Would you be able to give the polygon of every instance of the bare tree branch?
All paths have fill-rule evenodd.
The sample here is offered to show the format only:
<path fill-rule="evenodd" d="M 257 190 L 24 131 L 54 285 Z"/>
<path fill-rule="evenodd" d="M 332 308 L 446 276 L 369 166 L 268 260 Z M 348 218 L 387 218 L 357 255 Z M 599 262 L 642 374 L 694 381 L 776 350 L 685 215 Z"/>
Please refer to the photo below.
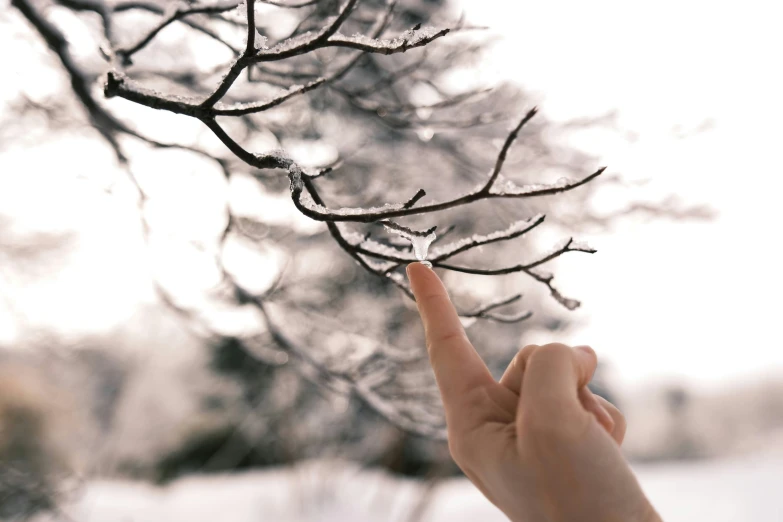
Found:
<path fill-rule="evenodd" d="M 277 106 L 294 97 L 308 92 L 317 88 L 324 84 L 327 80 L 324 78 L 320 78 L 305 85 L 298 85 L 290 87 L 285 93 L 268 101 L 262 102 L 254 102 L 241 104 L 223 105 L 217 104 L 211 112 L 214 116 L 241 116 L 258 112 L 262 112 Z"/>
<path fill-rule="evenodd" d="M 103 109 L 93 98 L 90 92 L 91 88 L 90 82 L 86 74 L 78 67 L 70 53 L 67 42 L 61 31 L 42 16 L 32 5 L 28 0 L 12 0 L 11 5 L 17 8 L 20 12 L 40 34 L 48 46 L 58 57 L 63 67 L 69 76 L 72 89 L 86 111 L 94 126 L 114 150 L 119 161 L 125 163 L 127 159 L 115 135 L 117 131 L 125 129 L 125 125 Z"/>
<path fill-rule="evenodd" d="M 116 49 L 114 53 L 122 59 L 123 65 L 131 65 L 131 56 L 146 46 L 159 32 L 172 23 L 189 15 L 196 14 L 213 14 L 226 12 L 236 8 L 236 2 L 221 2 L 221 3 L 186 6 L 175 4 L 173 6 L 159 23 L 151 30 L 130 47 Z"/>
<path fill-rule="evenodd" d="M 214 106 L 228 91 L 241 72 L 248 66 L 254 62 L 280 60 L 309 52 L 318 48 L 333 34 L 334 34 L 348 17 L 355 6 L 358 0 L 347 0 L 334 21 L 314 37 L 306 34 L 304 38 L 295 38 L 282 42 L 271 49 L 266 50 L 262 49 L 257 52 L 254 45 L 256 32 L 254 22 L 254 9 L 248 6 L 248 34 L 246 48 L 244 52 L 231 66 L 228 72 L 212 94 L 202 103 L 203 107 L 208 108 Z M 258 57 L 267 56 L 268 60 Z M 252 0 L 249 5 L 253 5 Z"/>
<path fill-rule="evenodd" d="M 525 273 L 540 282 L 545 284 L 549 290 L 551 295 L 562 305 L 571 310 L 578 308 L 580 305 L 579 301 L 562 296 L 562 294 L 552 286 L 553 275 L 539 273 L 533 269 L 558 257 L 567 252 L 577 252 L 594 253 L 597 251 L 584 244 L 575 243 L 572 238 L 568 238 L 561 246 L 558 246 L 549 253 L 534 261 L 509 267 L 496 269 L 482 269 L 452 265 L 441 263 L 433 263 L 434 266 L 458 272 L 480 275 L 501 275 L 519 272 Z"/>
<path fill-rule="evenodd" d="M 348 37 L 338 33 L 326 41 L 325 47 L 343 47 L 361 50 L 367 52 L 382 54 L 387 55 L 406 52 L 408 50 L 426 45 L 436 39 L 446 35 L 451 30 L 447 29 L 436 30 L 433 28 L 426 28 L 422 29 L 413 29 L 405 32 L 399 37 L 392 40 L 381 40 L 359 36 L 354 36 Z"/>
<path fill-rule="evenodd" d="M 291 179 L 291 190 L 295 205 L 302 213 L 315 220 L 326 221 L 362 222 L 367 223 L 387 219 L 434 212 L 465 205 L 480 200 L 496 198 L 526 198 L 552 195 L 569 191 L 585 184 L 603 173 L 606 167 L 602 167 L 593 173 L 579 180 L 566 180 L 551 184 L 540 184 L 517 186 L 507 181 L 503 189 L 496 191 L 488 191 L 482 188 L 447 201 L 405 209 L 404 204 L 390 204 L 383 208 L 349 208 L 329 209 L 302 195 L 301 172 L 295 168 L 288 171 Z"/>
<path fill-rule="evenodd" d="M 143 0 L 121 0 L 110 5 L 109 8 L 112 13 L 117 13 L 134 10 L 139 10 L 161 15 L 166 15 L 166 10 L 160 4 Z M 231 44 L 227 42 L 215 32 L 201 24 L 186 18 L 178 18 L 177 20 L 197 31 L 208 36 L 233 51 L 238 52 Z M 89 2 L 92 0 L 63 0 L 67 2 Z M 111 45 L 112 39 L 107 36 L 107 40 Z M 239 3 L 235 2 L 232 6 L 236 7 Z"/>
<path fill-rule="evenodd" d="M 517 137 L 519 132 L 524 125 L 533 118 L 537 112 L 537 108 L 534 107 L 522 118 L 517 126 L 510 132 L 503 145 L 499 154 L 494 168 L 486 184 L 482 190 L 488 193 L 492 188 L 493 185 L 501 171 L 509 149 Z"/>

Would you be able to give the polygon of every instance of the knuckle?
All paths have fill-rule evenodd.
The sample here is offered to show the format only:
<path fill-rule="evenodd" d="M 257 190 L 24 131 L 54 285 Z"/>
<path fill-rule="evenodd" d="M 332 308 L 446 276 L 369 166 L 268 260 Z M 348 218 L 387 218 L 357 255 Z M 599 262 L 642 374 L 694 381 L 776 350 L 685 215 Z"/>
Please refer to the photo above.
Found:
<path fill-rule="evenodd" d="M 464 331 L 454 330 L 452 331 L 443 332 L 436 335 L 430 334 L 426 336 L 426 347 L 430 352 L 435 345 L 443 345 L 458 339 L 468 339 Z"/>
<path fill-rule="evenodd" d="M 590 419 L 586 414 L 581 420 L 577 419 L 571 419 L 567 422 L 563 422 L 563 417 L 558 415 L 532 414 L 528 416 L 524 425 L 525 436 L 539 444 L 545 444 L 555 446 L 559 446 L 566 445 L 580 438 L 585 432 Z"/>
<path fill-rule="evenodd" d="M 448 296 L 442 293 L 435 292 L 422 295 L 416 297 L 416 301 L 423 305 L 433 307 L 437 306 L 445 301 L 449 301 Z"/>
<path fill-rule="evenodd" d="M 535 351 L 541 347 L 539 345 L 531 344 L 532 345 L 527 345 L 517 352 L 512 361 L 513 364 L 517 365 L 521 368 L 524 367 L 525 362 L 531 355 Z"/>
<path fill-rule="evenodd" d="M 437 343 L 445 343 L 454 340 L 468 339 L 464 331 L 460 329 L 454 329 L 442 333 L 434 337 L 433 341 Z"/>
<path fill-rule="evenodd" d="M 539 347 L 530 354 L 530 362 L 536 361 L 541 362 L 559 361 L 565 359 L 571 359 L 573 356 L 573 352 L 570 346 L 560 343 L 550 343 Z"/>
<path fill-rule="evenodd" d="M 525 413 L 524 425 L 527 431 L 534 434 L 545 435 L 556 431 L 556 429 L 560 423 L 556 422 L 554 419 L 555 416 L 539 410 L 532 410 Z"/>
<path fill-rule="evenodd" d="M 571 353 L 572 347 L 563 343 L 555 342 L 553 343 L 549 343 L 541 346 L 539 351 L 543 353 L 556 354 Z"/>
<path fill-rule="evenodd" d="M 509 367 L 521 372 L 525 370 L 528 360 L 533 352 L 540 347 L 537 345 L 527 345 L 516 353 L 509 364 Z"/>

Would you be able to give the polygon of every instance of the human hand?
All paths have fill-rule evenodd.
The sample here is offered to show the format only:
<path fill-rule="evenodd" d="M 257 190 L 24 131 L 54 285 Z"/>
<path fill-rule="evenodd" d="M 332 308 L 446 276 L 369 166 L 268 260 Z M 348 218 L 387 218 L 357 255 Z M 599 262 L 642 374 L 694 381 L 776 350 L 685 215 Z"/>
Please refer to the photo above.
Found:
<path fill-rule="evenodd" d="M 450 452 L 457 464 L 482 493 L 514 522 L 657 522 L 661 520 L 645 496 L 620 450 L 625 430 L 624 417 L 613 405 L 589 391 L 587 387 L 597 365 L 596 353 L 587 346 L 572 348 L 562 344 L 528 345 L 516 355 L 498 383 L 494 379 L 468 339 L 444 286 L 433 270 L 419 263 L 411 263 L 407 271 L 425 329 L 429 356 L 444 403 Z"/>

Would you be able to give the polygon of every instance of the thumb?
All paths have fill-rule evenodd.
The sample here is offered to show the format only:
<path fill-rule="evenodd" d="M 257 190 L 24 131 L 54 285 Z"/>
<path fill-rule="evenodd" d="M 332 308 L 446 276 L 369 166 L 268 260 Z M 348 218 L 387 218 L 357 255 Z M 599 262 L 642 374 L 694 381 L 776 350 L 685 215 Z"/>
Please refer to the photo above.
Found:
<path fill-rule="evenodd" d="M 580 400 L 580 390 L 586 386 L 592 377 L 597 365 L 597 358 L 595 352 L 587 346 L 572 347 L 556 343 L 539 347 L 531 353 L 527 362 L 520 398 L 520 413 L 517 417 L 517 422 L 563 430 L 579 429 L 592 416 L 585 409 Z"/>

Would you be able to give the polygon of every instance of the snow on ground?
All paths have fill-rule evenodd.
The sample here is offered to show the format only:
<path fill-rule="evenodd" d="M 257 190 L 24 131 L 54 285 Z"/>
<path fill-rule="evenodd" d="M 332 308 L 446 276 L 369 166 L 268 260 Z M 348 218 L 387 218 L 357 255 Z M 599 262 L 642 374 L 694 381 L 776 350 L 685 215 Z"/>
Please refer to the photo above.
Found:
<path fill-rule="evenodd" d="M 66 510 L 74 520 L 81 522 L 252 522 L 266 521 L 285 522 L 351 522 L 414 522 L 505 521 L 504 517 L 465 479 L 451 479 L 435 485 L 427 505 L 420 502 L 426 498 L 424 485 L 415 481 L 398 479 L 381 472 L 364 470 L 339 462 L 316 461 L 293 468 L 219 476 L 197 476 L 180 480 L 163 488 L 126 481 L 96 481 L 89 483 L 80 498 Z M 783 480 L 783 448 L 747 456 L 721 460 L 637 465 L 635 469 L 644 488 L 666 522 L 690 522 L 700 520 L 715 522 L 783 522 L 783 503 L 779 497 Z M 411 517 L 418 507 L 424 506 L 422 518 Z"/>

